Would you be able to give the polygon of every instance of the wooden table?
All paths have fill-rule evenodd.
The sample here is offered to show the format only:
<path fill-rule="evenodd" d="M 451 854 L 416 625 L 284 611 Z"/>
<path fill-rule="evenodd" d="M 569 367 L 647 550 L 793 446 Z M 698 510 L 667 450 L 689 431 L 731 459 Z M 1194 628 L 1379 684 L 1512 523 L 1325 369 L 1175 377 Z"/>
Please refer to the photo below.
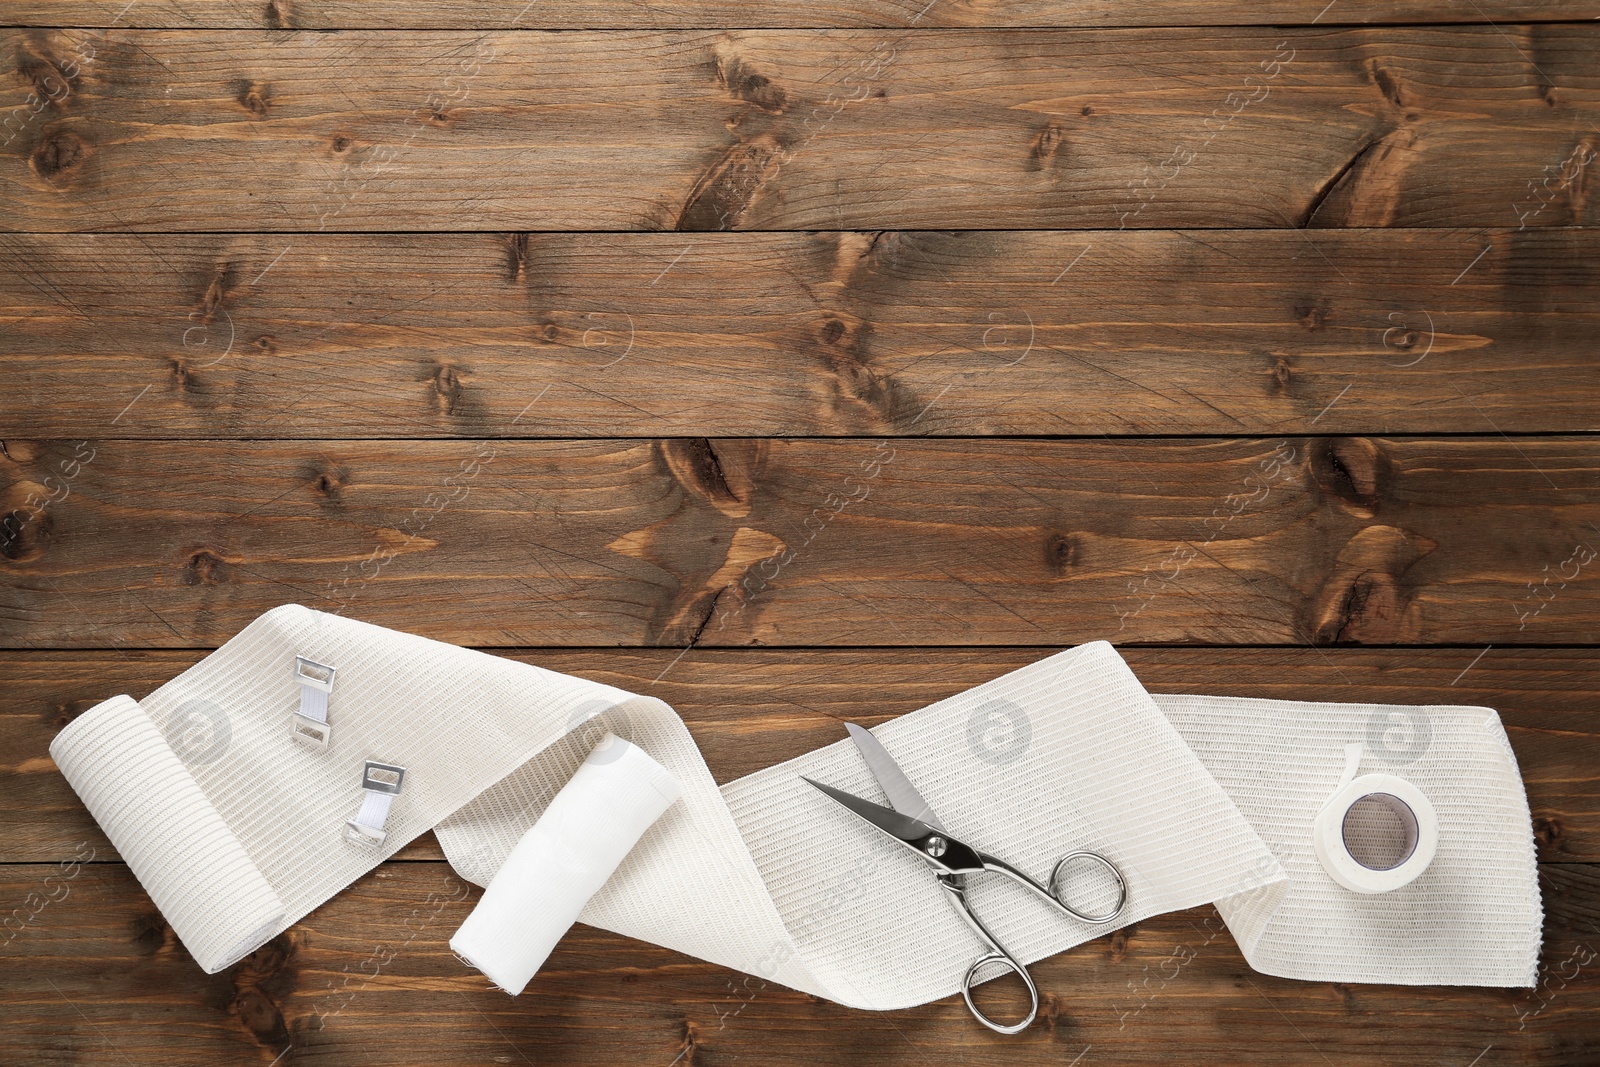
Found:
<path fill-rule="evenodd" d="M 0 33 L 0 517 L 0 899 L 11 909 L 0 959 L 5 1064 L 1295 1063 L 1472 1065 L 1600 1063 L 1600 444 L 1600 236 L 1600 27 L 1596 0 L 1161 0 L 1117 5 L 1070 0 L 461 4 L 444 0 L 6 0 Z M 1493 706 L 1509 728 L 1534 813 L 1547 919 L 1539 986 L 1517 990 L 1298 983 L 1252 972 L 1210 907 L 1145 921 L 1038 966 L 1043 1020 L 1017 1039 L 982 1031 L 956 998 L 895 1014 L 859 1013 L 592 928 L 574 928 L 526 995 L 512 1002 L 452 958 L 445 942 L 475 900 L 428 835 L 236 967 L 203 976 L 54 767 L 46 747 L 60 726 L 107 695 L 147 693 L 274 605 L 294 601 L 664 697 L 682 713 L 721 782 L 835 739 L 842 719 L 877 723 L 1083 640 L 1114 640 L 1152 691 Z"/>

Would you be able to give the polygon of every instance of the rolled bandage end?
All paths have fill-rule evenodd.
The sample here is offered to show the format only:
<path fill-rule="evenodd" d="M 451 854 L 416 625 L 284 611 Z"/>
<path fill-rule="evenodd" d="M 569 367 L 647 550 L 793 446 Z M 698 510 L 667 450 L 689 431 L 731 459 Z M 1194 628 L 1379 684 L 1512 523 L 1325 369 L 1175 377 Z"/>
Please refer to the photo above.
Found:
<path fill-rule="evenodd" d="M 517 844 L 487 887 L 481 900 L 450 941 L 452 951 L 513 997 L 521 993 L 590 899 L 605 883 L 644 834 L 681 795 L 681 785 L 664 767 L 631 742 L 608 733 Z"/>

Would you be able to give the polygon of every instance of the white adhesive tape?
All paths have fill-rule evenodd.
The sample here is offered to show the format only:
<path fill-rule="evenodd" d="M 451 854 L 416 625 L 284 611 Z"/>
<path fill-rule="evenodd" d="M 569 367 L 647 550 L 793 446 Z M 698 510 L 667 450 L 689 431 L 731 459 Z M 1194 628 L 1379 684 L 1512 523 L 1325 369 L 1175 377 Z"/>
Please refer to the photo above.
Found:
<path fill-rule="evenodd" d="M 1434 858 L 1439 834 L 1436 812 L 1426 795 L 1410 782 L 1389 774 L 1353 775 L 1360 758 L 1360 745 L 1348 750 L 1345 778 L 1315 817 L 1312 840 L 1319 860 L 1329 875 L 1344 888 L 1362 894 L 1385 893 L 1403 887 L 1421 875 Z M 1395 853 L 1391 861 L 1368 855 L 1365 863 L 1351 852 L 1353 841 L 1365 854 L 1375 835 Z M 1385 811 L 1390 818 L 1374 833 L 1372 816 Z"/>

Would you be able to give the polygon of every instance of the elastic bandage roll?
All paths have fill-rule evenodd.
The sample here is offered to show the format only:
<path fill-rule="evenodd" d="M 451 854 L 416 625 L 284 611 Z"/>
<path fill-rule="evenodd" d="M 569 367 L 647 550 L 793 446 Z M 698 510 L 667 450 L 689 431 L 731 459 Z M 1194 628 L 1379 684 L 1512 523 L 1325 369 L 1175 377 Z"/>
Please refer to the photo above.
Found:
<path fill-rule="evenodd" d="M 590 899 L 613 874 L 642 836 L 681 795 L 680 785 L 667 770 L 634 744 L 608 732 L 531 828 L 520 839 L 474 909 L 450 941 L 452 950 L 508 994 L 520 994 Z"/>

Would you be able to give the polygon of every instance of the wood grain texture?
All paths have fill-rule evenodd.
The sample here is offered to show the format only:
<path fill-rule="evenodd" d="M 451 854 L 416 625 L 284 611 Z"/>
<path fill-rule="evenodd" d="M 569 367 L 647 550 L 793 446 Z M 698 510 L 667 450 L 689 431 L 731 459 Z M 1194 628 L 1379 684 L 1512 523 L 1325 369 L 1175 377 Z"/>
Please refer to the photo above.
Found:
<path fill-rule="evenodd" d="M 466 645 L 1065 645 L 1098 638 L 1160 643 L 1563 644 L 1600 642 L 1600 444 L 1590 438 L 1335 438 L 1260 440 L 749 440 L 417 442 L 6 442 L 0 641 L 6 647 L 179 647 L 217 644 L 271 606 L 292 600 Z"/>
<path fill-rule="evenodd" d="M 975 1026 L 958 997 L 891 1014 L 856 1012 L 647 944 L 580 926 L 568 933 L 526 993 L 512 1001 L 454 958 L 446 943 L 478 895 L 441 863 L 387 863 L 238 965 L 214 976 L 203 975 L 123 866 L 96 862 L 72 866 L 69 880 L 56 865 L 0 867 L 0 899 L 24 900 L 44 886 L 57 896 L 21 926 L 0 958 L 0 997 L 27 1010 L 8 1022 L 7 1053 L 17 1062 L 306 1065 L 544 1063 L 622 1064 L 819 1063 L 925 1064 L 945 1057 L 980 1066 L 1022 1062 L 1170 1064 L 1177 1046 L 1185 1063 L 1274 1064 L 1304 1061 L 1364 1065 L 1465 1065 L 1492 1048 L 1495 1063 L 1571 1067 L 1598 1062 L 1600 1043 L 1589 1021 L 1600 1005 L 1595 949 L 1600 917 L 1600 873 L 1588 865 L 1542 867 L 1546 920 L 1539 985 L 1530 990 L 1302 983 L 1252 972 L 1210 907 L 1160 916 L 1032 966 L 1045 1000 L 1039 1024 L 1009 1039 Z"/>
<path fill-rule="evenodd" d="M 245 235 L 0 235 L 1 423 L 12 436 L 49 437 L 351 437 L 652 436 L 1252 433 L 1550 432 L 1600 428 L 1600 379 L 1592 349 L 1600 330 L 1600 235 L 1583 229 L 1535 230 L 1179 231 L 741 234 Z"/>
<path fill-rule="evenodd" d="M 1587 178 L 1600 138 L 1600 25 L 1534 25 L 1388 29 L 930 30 L 456 32 L 12 31 L 0 35 L 1 179 L 14 199 L 2 223 L 10 230 L 612 230 L 1575 225 L 1596 221 Z"/>
<path fill-rule="evenodd" d="M 1527 785 L 1541 861 L 1600 861 L 1600 658 L 1588 649 L 1433 649 L 1196 649 L 1131 647 L 1121 652 L 1150 691 L 1347 702 L 1479 705 L 1499 711 Z M 871 725 L 913 711 L 1039 659 L 1051 651 L 1034 648 L 936 649 L 846 650 L 698 649 L 680 658 L 675 650 L 519 650 L 507 653 L 513 659 L 664 699 L 683 717 L 717 781 L 726 782 L 837 741 L 843 720 Z M 90 848 L 99 861 L 117 856 L 48 757 L 48 743 L 67 721 L 107 697 L 122 693 L 142 697 L 197 661 L 202 651 L 7 652 L 0 659 L 0 863 L 59 862 Z M 439 859 L 442 855 L 429 833 L 398 855 L 396 861 Z"/>
<path fill-rule="evenodd" d="M 1600 0 L 1148 0 L 686 0 L 664 3 L 390 0 L 9 0 L 0 14 L 0 990 L 5 1065 L 773 1064 L 1600 1065 L 1600 471 L 1595 170 L 1600 148 Z M 1047 999 L 1040 1024 L 1012 1039 L 976 1027 L 957 998 L 892 1015 L 850 1011 L 637 941 L 576 927 L 523 998 L 509 1000 L 449 955 L 447 939 L 476 900 L 427 834 L 238 966 L 203 976 L 49 759 L 49 739 L 105 696 L 149 693 L 270 607 L 292 600 L 665 698 L 725 782 L 978 684 L 1077 641 L 1111 638 L 1152 691 L 1498 708 L 1528 787 L 1547 919 L 1539 986 L 1525 991 L 1290 982 L 1251 972 L 1210 908 L 1161 916 L 1034 967 Z"/>
<path fill-rule="evenodd" d="M 792 0 L 678 0 L 670 5 L 620 5 L 602 0 L 575 0 L 561 4 L 512 0 L 465 5 L 444 0 L 266 0 L 89 0 L 11 0 L 6 6 L 6 23 L 21 26 L 315 29 L 329 28 L 614 29 L 729 27 L 1009 27 L 1263 25 L 1422 23 L 1467 23 L 1578 20 L 1600 17 L 1600 7 L 1590 0 L 1337 0 L 1274 0 L 1270 3 L 1234 6 L 1207 0 L 1150 0 L 1136 5 L 1095 0 L 1018 0 L 1002 4 L 983 0 L 835 0 L 826 3 Z"/>

